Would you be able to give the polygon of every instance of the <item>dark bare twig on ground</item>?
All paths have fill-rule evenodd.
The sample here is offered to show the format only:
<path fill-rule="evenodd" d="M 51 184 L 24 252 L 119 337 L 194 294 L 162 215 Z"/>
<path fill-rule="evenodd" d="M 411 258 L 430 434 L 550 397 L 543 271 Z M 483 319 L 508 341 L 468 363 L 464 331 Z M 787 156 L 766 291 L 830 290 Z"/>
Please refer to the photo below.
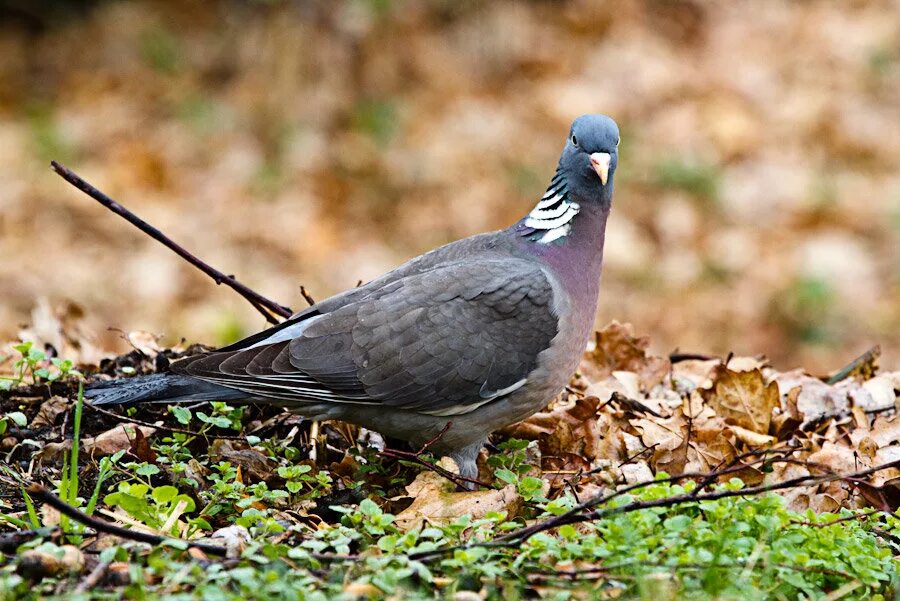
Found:
<path fill-rule="evenodd" d="M 492 489 L 492 486 L 476 479 L 469 478 L 456 474 L 445 469 L 440 466 L 425 461 L 421 456 L 447 432 L 452 425 L 452 421 L 447 423 L 441 431 L 431 439 L 427 441 L 416 451 L 405 451 L 397 449 L 386 448 L 380 452 L 380 455 L 390 458 L 412 462 L 438 474 L 449 480 L 458 486 L 462 486 L 462 483 L 471 483 L 487 489 Z"/>
<path fill-rule="evenodd" d="M 430 447 L 443 437 L 450 428 L 454 422 L 448 421 L 445 425 L 435 436 L 428 440 L 420 447 L 416 453 L 418 455 L 424 454 Z"/>
<path fill-rule="evenodd" d="M 185 545 L 199 550 L 210 555 L 225 556 L 227 551 L 225 547 L 211 544 L 172 538 L 128 529 L 89 515 L 63 501 L 40 484 L 31 484 L 26 491 L 35 499 L 43 502 L 72 519 L 97 531 L 134 541 L 157 545 L 168 543 L 172 546 Z"/>
<path fill-rule="evenodd" d="M 568 570 L 548 569 L 536 569 L 529 572 L 529 577 L 536 576 L 541 579 L 553 580 L 557 578 L 576 581 L 588 579 L 595 580 L 617 570 L 635 566 L 635 562 Z M 735 570 L 747 570 L 749 565 L 740 563 L 732 564 L 708 563 L 698 563 L 669 565 L 664 563 L 652 563 L 640 562 L 641 567 L 658 568 L 673 570 L 705 570 L 712 569 Z M 780 563 L 769 563 L 759 567 L 775 567 L 800 572 L 832 575 L 854 580 L 853 576 L 847 572 L 815 566 L 803 566 Z"/>
<path fill-rule="evenodd" d="M 739 454 L 733 458 L 726 464 L 717 466 L 715 470 L 698 482 L 697 487 L 691 492 L 694 496 L 698 495 L 709 486 L 715 482 L 721 474 L 731 471 L 737 472 L 749 467 L 754 467 L 760 464 L 764 464 L 771 459 L 777 459 L 784 463 L 789 461 L 788 456 L 802 449 L 800 448 L 772 450 L 767 449 L 751 451 Z M 747 457 L 756 457 L 761 455 L 763 456 L 749 463 L 742 463 Z"/>
<path fill-rule="evenodd" d="M 45 527 L 29 530 L 21 530 L 17 531 L 0 533 L 0 553 L 13 553 L 21 545 L 36 538 L 43 537 L 53 537 L 59 534 L 60 530 L 54 527 Z"/>
<path fill-rule="evenodd" d="M 897 548 L 900 548 L 900 537 L 894 534 L 880 528 L 871 528 L 871 532 L 877 536 L 891 543 L 894 547 L 894 554 L 895 556 L 899 553 L 896 552 Z"/>
<path fill-rule="evenodd" d="M 876 345 L 853 360 L 847 365 L 826 380 L 826 384 L 833 385 L 845 379 L 851 375 L 857 370 L 867 363 L 877 361 L 881 354 L 881 349 L 880 345 Z"/>
<path fill-rule="evenodd" d="M 109 210 L 122 217 L 142 231 L 164 245 L 214 280 L 219 285 L 224 284 L 234 290 L 249 302 L 272 324 L 280 323 L 276 316 L 287 318 L 293 314 L 292 310 L 265 297 L 236 280 L 233 276 L 221 272 L 200 259 L 173 241 L 160 230 L 146 222 L 66 167 L 53 160 L 51 166 L 53 170 L 68 182 L 97 201 Z"/>
<path fill-rule="evenodd" d="M 94 568 L 78 585 L 73 592 L 76 594 L 81 594 L 92 590 L 97 586 L 98 586 L 105 576 L 111 563 L 100 560 Z"/>
<path fill-rule="evenodd" d="M 874 515 L 878 514 L 879 512 L 875 510 L 871 510 L 858 514 L 854 514 L 822 523 L 816 523 L 806 520 L 791 520 L 791 523 L 813 528 L 825 528 L 840 523 L 850 521 L 863 521 L 867 520 Z"/>
<path fill-rule="evenodd" d="M 692 360 L 706 361 L 717 358 L 709 355 L 694 353 L 682 353 L 677 351 L 669 354 L 669 359 L 672 364 Z"/>

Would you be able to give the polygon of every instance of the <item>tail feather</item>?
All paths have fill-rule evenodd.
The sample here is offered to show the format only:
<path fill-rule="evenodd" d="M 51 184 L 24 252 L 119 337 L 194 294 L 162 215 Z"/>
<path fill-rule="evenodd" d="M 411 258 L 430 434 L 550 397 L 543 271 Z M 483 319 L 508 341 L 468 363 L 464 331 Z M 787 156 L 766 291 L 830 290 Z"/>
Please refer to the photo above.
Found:
<path fill-rule="evenodd" d="M 91 399 L 93 405 L 108 405 L 156 402 L 168 402 L 175 403 L 191 401 L 231 401 L 248 399 L 247 393 L 187 376 L 172 374 L 153 374 L 153 375 L 107 381 L 89 386 L 85 391 L 85 397 Z"/>

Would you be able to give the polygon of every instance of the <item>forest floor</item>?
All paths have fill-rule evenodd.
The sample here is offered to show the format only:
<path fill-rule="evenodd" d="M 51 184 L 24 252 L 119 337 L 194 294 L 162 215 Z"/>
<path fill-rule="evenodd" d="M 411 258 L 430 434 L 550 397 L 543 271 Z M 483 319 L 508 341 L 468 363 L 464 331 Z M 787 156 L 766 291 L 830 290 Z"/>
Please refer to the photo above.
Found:
<path fill-rule="evenodd" d="M 102 409 L 80 399 L 82 382 L 164 371 L 171 361 L 203 347 L 164 349 L 144 331 L 124 334 L 133 351 L 92 365 L 53 357 L 53 346 L 25 343 L 10 346 L 0 398 L 0 546 L 5 564 L 0 570 L 0 598 L 199 598 L 492 598 L 755 599 L 894 599 L 900 565 L 900 522 L 893 515 L 900 505 L 900 418 L 896 409 L 900 372 L 879 370 L 877 347 L 829 376 L 775 371 L 764 357 L 653 356 L 631 327 L 613 322 L 598 333 L 568 389 L 545 410 L 496 434 L 480 459 L 476 491 L 458 491 L 452 463 L 354 426 L 335 422 L 313 423 L 269 405 L 229 406 L 223 403 Z"/>

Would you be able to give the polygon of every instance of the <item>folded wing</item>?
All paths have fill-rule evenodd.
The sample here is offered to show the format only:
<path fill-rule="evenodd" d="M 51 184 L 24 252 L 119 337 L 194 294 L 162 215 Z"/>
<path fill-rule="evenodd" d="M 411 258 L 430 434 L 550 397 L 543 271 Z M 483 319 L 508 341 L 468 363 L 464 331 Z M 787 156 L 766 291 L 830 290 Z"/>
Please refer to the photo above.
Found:
<path fill-rule="evenodd" d="M 453 263 L 393 281 L 327 314 L 312 314 L 295 325 L 281 329 L 269 339 L 257 339 L 248 347 L 239 343 L 227 349 L 173 364 L 173 371 L 256 395 L 291 402 L 375 403 L 435 415 L 453 415 L 468 412 L 523 385 L 557 332 L 557 318 L 553 310 L 553 289 L 543 270 L 529 261 L 508 259 Z"/>

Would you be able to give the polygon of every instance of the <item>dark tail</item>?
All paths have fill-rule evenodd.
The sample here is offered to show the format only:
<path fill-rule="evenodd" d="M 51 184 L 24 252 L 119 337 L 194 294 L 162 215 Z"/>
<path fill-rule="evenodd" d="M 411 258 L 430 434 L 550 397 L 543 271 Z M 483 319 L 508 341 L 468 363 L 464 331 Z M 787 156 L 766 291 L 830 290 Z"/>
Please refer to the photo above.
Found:
<path fill-rule="evenodd" d="M 207 382 L 187 376 L 172 374 L 153 374 L 153 375 L 107 381 L 89 386 L 85 391 L 85 397 L 92 400 L 92 404 L 97 405 L 132 404 L 154 402 L 168 402 L 175 403 L 191 401 L 230 401 L 247 399 L 248 395 L 241 391 Z"/>

